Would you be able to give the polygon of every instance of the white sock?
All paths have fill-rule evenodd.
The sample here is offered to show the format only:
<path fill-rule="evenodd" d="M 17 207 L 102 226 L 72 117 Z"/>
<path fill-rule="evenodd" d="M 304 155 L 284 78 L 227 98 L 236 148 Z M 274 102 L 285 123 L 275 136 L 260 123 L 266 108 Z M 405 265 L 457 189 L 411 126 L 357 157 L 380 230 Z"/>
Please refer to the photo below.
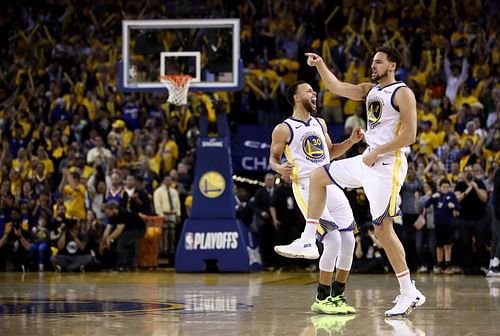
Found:
<path fill-rule="evenodd" d="M 500 259 L 496 257 L 494 257 L 491 261 L 491 267 L 498 267 L 500 264 Z"/>
<path fill-rule="evenodd" d="M 412 284 L 409 270 L 405 270 L 405 271 L 399 273 L 395 273 L 398 280 L 402 294 L 411 292 L 413 290 L 413 286 Z"/>
<path fill-rule="evenodd" d="M 320 220 L 316 219 L 307 218 L 305 228 L 301 236 L 301 238 L 305 239 L 314 240 L 316 239 L 316 234 L 317 226 L 319 225 L 319 221 Z"/>

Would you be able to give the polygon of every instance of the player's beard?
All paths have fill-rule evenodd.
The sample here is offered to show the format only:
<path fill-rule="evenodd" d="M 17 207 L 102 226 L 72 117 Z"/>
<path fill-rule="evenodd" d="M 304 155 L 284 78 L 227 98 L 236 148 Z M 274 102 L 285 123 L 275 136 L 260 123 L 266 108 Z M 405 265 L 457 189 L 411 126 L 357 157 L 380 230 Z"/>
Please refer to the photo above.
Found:
<path fill-rule="evenodd" d="M 302 102 L 302 104 L 305 110 L 312 114 L 316 112 L 316 106 L 309 100 L 303 99 Z"/>
<path fill-rule="evenodd" d="M 372 77 L 372 81 L 377 82 L 378 82 L 385 77 L 389 76 L 388 75 L 388 69 L 386 69 L 382 74 L 378 73 L 374 76 L 376 77 Z"/>

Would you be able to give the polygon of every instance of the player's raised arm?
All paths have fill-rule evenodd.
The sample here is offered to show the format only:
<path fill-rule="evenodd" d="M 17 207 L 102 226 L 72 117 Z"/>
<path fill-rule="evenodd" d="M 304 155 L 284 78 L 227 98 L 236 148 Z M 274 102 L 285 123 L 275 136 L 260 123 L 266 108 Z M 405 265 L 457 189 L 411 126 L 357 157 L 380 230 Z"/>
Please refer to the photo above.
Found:
<path fill-rule="evenodd" d="M 292 174 L 294 166 L 293 163 L 286 161 L 288 162 L 281 163 L 281 158 L 284 152 L 285 147 L 291 136 L 290 131 L 287 125 L 283 123 L 279 123 L 274 129 L 272 133 L 272 141 L 270 149 L 270 158 L 269 160 L 271 169 L 275 171 L 285 177 L 290 177 Z"/>
<path fill-rule="evenodd" d="M 307 64 L 316 67 L 318 71 L 328 90 L 335 94 L 351 99 L 351 100 L 360 101 L 364 100 L 368 92 L 375 84 L 367 83 L 353 84 L 340 81 L 328 68 L 321 57 L 319 55 L 312 53 L 304 53 L 308 57 Z"/>

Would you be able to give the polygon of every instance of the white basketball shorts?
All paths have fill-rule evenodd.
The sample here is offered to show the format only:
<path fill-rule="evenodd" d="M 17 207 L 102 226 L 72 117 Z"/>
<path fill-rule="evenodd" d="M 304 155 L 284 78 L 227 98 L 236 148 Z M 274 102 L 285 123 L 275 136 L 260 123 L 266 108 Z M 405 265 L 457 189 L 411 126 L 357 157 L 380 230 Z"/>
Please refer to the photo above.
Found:
<path fill-rule="evenodd" d="M 399 193 L 406 176 L 407 170 L 407 161 L 405 155 L 399 151 L 395 154 L 391 153 L 379 156 L 373 167 L 370 167 L 364 164 L 362 160 L 363 154 L 351 158 L 334 161 L 324 167 L 334 184 L 342 188 L 357 188 L 362 186 L 370 204 L 370 210 L 374 224 L 380 224 L 385 217 L 389 216 L 393 217 L 400 216 L 400 212 L 396 202 Z"/>

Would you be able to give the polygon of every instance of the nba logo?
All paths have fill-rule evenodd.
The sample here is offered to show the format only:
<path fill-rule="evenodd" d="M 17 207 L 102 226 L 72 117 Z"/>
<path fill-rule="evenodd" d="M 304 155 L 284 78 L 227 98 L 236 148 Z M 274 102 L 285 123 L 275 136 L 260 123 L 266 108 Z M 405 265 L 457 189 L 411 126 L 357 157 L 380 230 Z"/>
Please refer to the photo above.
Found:
<path fill-rule="evenodd" d="M 193 233 L 191 232 L 186 232 L 185 237 L 185 249 L 188 250 L 192 250 L 193 248 L 194 240 Z"/>

